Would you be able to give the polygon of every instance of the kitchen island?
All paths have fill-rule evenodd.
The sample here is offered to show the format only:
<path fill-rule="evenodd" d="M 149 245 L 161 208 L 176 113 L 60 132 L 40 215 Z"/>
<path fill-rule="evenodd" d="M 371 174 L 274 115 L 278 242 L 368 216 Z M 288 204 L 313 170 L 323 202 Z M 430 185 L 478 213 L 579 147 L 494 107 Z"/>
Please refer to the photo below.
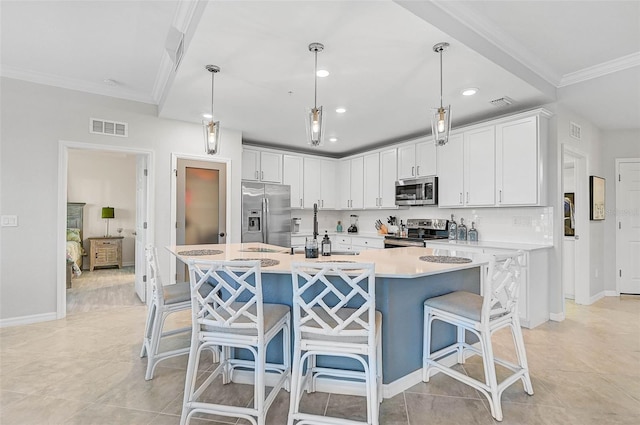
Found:
<path fill-rule="evenodd" d="M 445 294 L 457 290 L 479 293 L 481 286 L 481 268 L 488 263 L 488 257 L 482 254 L 457 252 L 456 256 L 470 258 L 471 262 L 459 264 L 433 263 L 420 260 L 420 256 L 433 255 L 433 249 L 412 247 L 383 250 L 376 249 L 363 251 L 358 255 L 335 255 L 306 260 L 303 254 L 290 255 L 290 249 L 259 243 L 243 243 L 245 244 L 196 245 L 168 247 L 169 251 L 185 262 L 192 258 L 223 261 L 242 259 L 269 259 L 273 265 L 262 267 L 262 279 L 264 302 L 292 305 L 291 263 L 306 261 L 374 262 L 376 266 L 376 309 L 382 313 L 383 319 L 382 336 L 384 397 L 389 398 L 421 381 L 423 326 L 423 303 L 425 299 Z M 455 330 L 452 326 L 437 322 L 433 329 L 433 349 L 437 350 L 455 341 Z M 360 391 L 360 384 L 345 382 L 338 385 L 333 382 L 318 382 L 318 390 L 357 395 Z M 279 355 L 275 346 L 270 348 L 267 357 L 277 361 Z M 356 367 L 354 363 L 339 362 L 340 367 Z M 324 359 L 327 365 L 336 366 L 338 360 Z M 441 251 L 437 255 L 447 254 Z"/>

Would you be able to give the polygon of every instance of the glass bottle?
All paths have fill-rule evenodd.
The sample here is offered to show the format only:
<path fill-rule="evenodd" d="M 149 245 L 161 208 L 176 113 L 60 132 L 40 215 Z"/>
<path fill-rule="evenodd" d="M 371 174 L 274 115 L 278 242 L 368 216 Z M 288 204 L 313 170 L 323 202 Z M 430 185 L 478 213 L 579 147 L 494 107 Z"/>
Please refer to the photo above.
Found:
<path fill-rule="evenodd" d="M 463 241 L 467 240 L 467 228 L 465 224 L 464 223 L 464 219 L 460 217 L 460 223 L 458 226 L 458 240 L 462 240 Z"/>
<path fill-rule="evenodd" d="M 451 240 L 456 240 L 458 235 L 457 232 L 457 224 L 454 219 L 454 215 L 452 213 L 451 215 L 451 219 L 449 222 L 449 228 L 448 239 Z"/>
<path fill-rule="evenodd" d="M 339 234 L 340 233 L 343 231 L 343 227 L 342 226 L 341 221 L 338 221 L 337 223 L 336 230 Z"/>
<path fill-rule="evenodd" d="M 468 240 L 471 241 L 478 241 L 478 232 L 476 228 L 475 227 L 475 222 L 472 222 L 471 228 L 468 232 Z"/>
<path fill-rule="evenodd" d="M 330 256 L 331 254 L 331 242 L 326 231 L 325 230 L 325 234 L 323 238 L 321 246 L 322 256 Z"/>
<path fill-rule="evenodd" d="M 305 249 L 305 258 L 318 258 L 318 247 L 317 240 L 314 238 L 308 239 L 310 238 L 306 238 Z"/>

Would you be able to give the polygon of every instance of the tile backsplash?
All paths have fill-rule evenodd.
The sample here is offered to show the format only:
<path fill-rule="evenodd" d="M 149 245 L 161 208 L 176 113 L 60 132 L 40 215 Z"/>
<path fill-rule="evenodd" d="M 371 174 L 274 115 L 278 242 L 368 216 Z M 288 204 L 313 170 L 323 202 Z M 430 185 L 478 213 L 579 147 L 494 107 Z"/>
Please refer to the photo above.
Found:
<path fill-rule="evenodd" d="M 502 242 L 514 242 L 538 244 L 553 244 L 553 207 L 547 207 L 490 208 L 446 209 L 425 206 L 396 210 L 325 211 L 321 209 L 318 213 L 319 231 L 322 235 L 324 231 L 335 232 L 337 221 L 341 220 L 345 233 L 350 223 L 350 214 L 358 214 L 359 228 L 360 232 L 376 232 L 374 225 L 379 218 L 385 224 L 389 216 L 394 216 L 405 222 L 409 218 L 444 218 L 449 219 L 452 213 L 459 224 L 461 216 L 469 229 L 473 221 L 479 234 L 479 240 Z M 292 217 L 302 217 L 301 231 L 312 232 L 313 214 L 312 210 L 292 210 Z"/>

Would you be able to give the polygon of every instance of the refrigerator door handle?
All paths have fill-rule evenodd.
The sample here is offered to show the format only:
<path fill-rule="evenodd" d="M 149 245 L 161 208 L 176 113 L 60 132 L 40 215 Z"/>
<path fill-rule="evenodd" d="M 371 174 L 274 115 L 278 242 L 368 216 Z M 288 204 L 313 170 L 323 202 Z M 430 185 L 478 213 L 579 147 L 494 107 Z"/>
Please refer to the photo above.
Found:
<path fill-rule="evenodd" d="M 268 202 L 268 198 L 262 198 L 262 223 L 263 221 L 262 228 L 262 242 L 264 243 L 268 243 L 268 235 L 269 237 L 268 231 L 269 231 L 268 227 L 269 207 Z"/>

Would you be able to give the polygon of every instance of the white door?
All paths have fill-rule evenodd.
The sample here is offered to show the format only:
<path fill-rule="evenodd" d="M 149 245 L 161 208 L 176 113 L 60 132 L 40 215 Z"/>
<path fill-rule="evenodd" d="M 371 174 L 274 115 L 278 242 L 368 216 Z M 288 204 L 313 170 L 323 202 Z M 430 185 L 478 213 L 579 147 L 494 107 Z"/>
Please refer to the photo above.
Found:
<path fill-rule="evenodd" d="M 146 290 L 147 272 L 145 252 L 145 248 L 147 244 L 148 210 L 148 178 L 147 155 L 139 154 L 136 158 L 136 214 L 135 247 L 135 291 L 137 295 L 142 302 L 146 302 Z"/>
<path fill-rule="evenodd" d="M 618 174 L 616 184 L 617 235 L 616 239 L 617 243 L 616 254 L 618 287 L 620 293 L 635 294 L 640 294 L 640 245 L 640 208 L 640 161 L 636 162 L 619 162 L 618 167 Z"/>

